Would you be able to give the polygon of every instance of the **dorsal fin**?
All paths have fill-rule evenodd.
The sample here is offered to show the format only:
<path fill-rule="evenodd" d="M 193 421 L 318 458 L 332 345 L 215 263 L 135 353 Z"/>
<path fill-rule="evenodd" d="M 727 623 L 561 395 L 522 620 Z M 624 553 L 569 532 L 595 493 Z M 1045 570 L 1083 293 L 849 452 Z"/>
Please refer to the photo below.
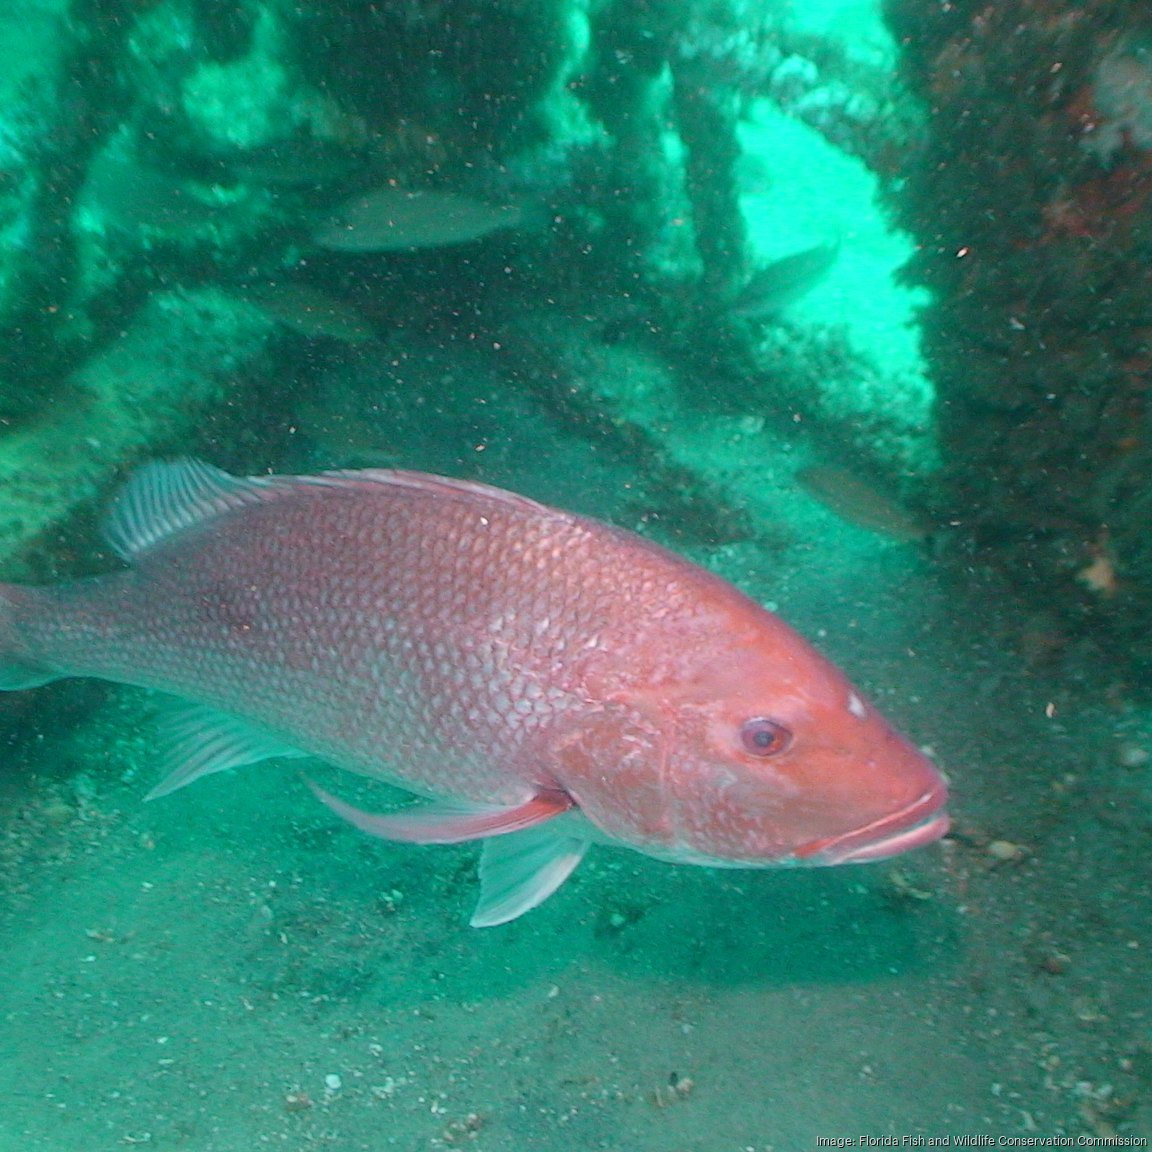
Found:
<path fill-rule="evenodd" d="M 514 492 L 482 482 L 401 469 L 328 470 L 314 476 L 286 477 L 269 477 L 274 480 L 343 487 L 383 486 L 395 490 L 402 490 L 478 504 L 489 502 L 511 510 L 571 519 L 573 515 Z"/>
<path fill-rule="evenodd" d="M 387 489 L 398 495 L 406 492 L 479 504 L 490 503 L 512 510 L 572 520 L 572 515 L 541 505 L 529 498 L 481 483 L 401 470 L 332 471 L 310 476 L 235 477 L 203 461 L 189 458 L 146 464 L 131 475 L 111 505 L 104 528 L 106 539 L 121 558 L 131 561 L 172 535 L 231 511 L 272 500 L 302 489 L 328 488 L 356 491 Z"/>
<path fill-rule="evenodd" d="M 261 479 L 240 479 L 199 460 L 182 459 L 169 462 L 155 462 L 144 465 L 131 476 L 113 501 L 104 528 L 106 540 L 123 559 L 131 560 L 171 535 L 231 510 L 267 499 L 269 483 Z"/>

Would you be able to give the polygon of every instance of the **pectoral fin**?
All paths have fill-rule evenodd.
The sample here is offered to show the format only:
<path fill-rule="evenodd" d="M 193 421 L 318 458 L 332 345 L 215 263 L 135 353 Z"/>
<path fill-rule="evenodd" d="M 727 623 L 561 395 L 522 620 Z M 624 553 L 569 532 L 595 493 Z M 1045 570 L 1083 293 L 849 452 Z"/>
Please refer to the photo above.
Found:
<path fill-rule="evenodd" d="M 540 792 L 518 806 L 502 807 L 447 800 L 434 801 L 388 813 L 373 814 L 359 809 L 307 781 L 314 794 L 332 811 L 366 833 L 385 839 L 425 844 L 448 843 L 485 839 L 480 865 L 481 896 L 470 922 L 473 927 L 491 927 L 511 921 L 544 901 L 568 878 L 587 850 L 590 838 L 583 833 L 590 825 L 576 810 L 570 797 L 564 792 Z"/>
<path fill-rule="evenodd" d="M 562 792 L 541 792 L 519 805 L 508 807 L 447 800 L 434 801 L 387 813 L 369 813 L 346 803 L 309 780 L 310 789 L 331 810 L 364 832 L 384 839 L 423 844 L 456 843 L 513 833 L 527 829 L 556 817 L 573 806 L 572 799 Z"/>

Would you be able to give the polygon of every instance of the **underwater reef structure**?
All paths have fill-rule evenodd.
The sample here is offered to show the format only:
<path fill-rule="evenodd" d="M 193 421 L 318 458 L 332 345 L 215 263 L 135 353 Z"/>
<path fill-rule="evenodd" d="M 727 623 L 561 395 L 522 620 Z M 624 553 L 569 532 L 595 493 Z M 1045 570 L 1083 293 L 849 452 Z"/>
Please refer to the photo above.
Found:
<path fill-rule="evenodd" d="M 179 452 L 197 427 L 213 424 L 212 413 L 240 390 L 245 369 L 258 362 L 267 345 L 271 324 L 260 312 L 237 307 L 229 296 L 209 288 L 154 295 L 134 316 L 130 327 L 61 382 L 68 400 L 50 404 L 37 420 L 10 430 L 0 451 L 0 553 L 10 574 L 44 578 L 44 557 L 24 554 L 27 547 L 48 536 L 63 521 L 102 497 L 125 463 L 155 452 Z"/>
<path fill-rule="evenodd" d="M 506 378 L 586 439 L 607 442 L 643 470 L 668 513 L 713 542 L 774 534 L 750 467 L 732 468 L 734 443 L 756 462 L 761 429 L 823 428 L 887 477 L 932 470 L 934 442 L 922 378 L 907 386 L 871 363 L 835 324 L 792 322 L 788 309 L 826 278 L 862 264 L 858 234 L 791 235 L 792 219 L 767 227 L 750 160 L 767 163 L 766 185 L 787 185 L 795 176 L 754 118 L 765 108 L 880 182 L 902 172 L 919 123 L 915 102 L 892 82 L 890 66 L 792 24 L 789 6 L 752 0 L 498 0 L 427 0 L 369 5 L 329 0 L 81 0 L 46 6 L 39 39 L 19 49 L 34 64 L 7 77 L 0 141 L 0 557 L 12 577 L 51 573 L 56 528 L 105 499 L 117 474 L 154 455 L 197 452 L 229 465 L 284 459 L 309 467 L 297 428 L 345 363 L 416 359 L 412 348 L 485 347 Z M 15 42 L 19 20 L 0 11 L 0 49 Z M 322 453 L 325 466 L 344 463 L 330 435 Z"/>
<path fill-rule="evenodd" d="M 924 347 L 938 391 L 937 419 L 944 463 L 942 516 L 952 523 L 961 563 L 987 565 L 1008 575 L 1068 641 L 1080 635 L 1133 654 L 1145 669 L 1152 663 L 1148 626 L 1152 615 L 1152 325 L 1152 19 L 1146 4 L 1121 0 L 1009 0 L 995 4 L 888 0 L 885 17 L 902 48 L 904 78 L 929 111 L 923 147 L 910 155 L 906 181 L 890 190 L 900 221 L 919 241 L 906 275 L 931 290 L 934 301 L 923 310 Z"/>
<path fill-rule="evenodd" d="M 499 167 L 498 147 L 548 139 L 549 129 L 530 121 L 569 41 L 556 26 L 562 5 L 533 5 L 497 23 L 469 3 L 372 7 L 251 0 L 226 6 L 195 0 L 78 0 L 44 15 L 38 40 L 25 40 L 19 12 L 0 15 L 0 44 L 35 62 L 9 81 L 0 129 L 0 475 L 4 493 L 0 551 L 15 572 L 48 531 L 105 494 L 116 473 L 153 454 L 195 450 L 228 425 L 228 412 L 263 409 L 265 420 L 249 421 L 249 444 L 274 439 L 291 387 L 256 398 L 252 383 L 284 376 L 284 338 L 368 343 L 374 322 L 325 283 L 308 283 L 293 275 L 315 243 L 311 236 L 340 204 L 383 185 L 422 187 L 431 174 L 452 189 L 464 167 L 489 174 Z"/>

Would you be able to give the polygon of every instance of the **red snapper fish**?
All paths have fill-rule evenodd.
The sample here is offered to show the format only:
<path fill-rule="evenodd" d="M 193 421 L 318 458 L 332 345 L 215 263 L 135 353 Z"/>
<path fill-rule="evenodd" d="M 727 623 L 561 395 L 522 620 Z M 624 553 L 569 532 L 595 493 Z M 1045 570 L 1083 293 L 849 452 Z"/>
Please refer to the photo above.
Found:
<path fill-rule="evenodd" d="M 879 860 L 931 842 L 947 832 L 946 785 L 932 764 L 892 728 L 834 666 L 782 621 L 720 578 L 641 537 L 486 485 L 411 472 L 378 470 L 240 479 L 198 461 L 148 464 L 132 477 L 112 505 L 105 533 L 128 569 L 43 589 L 0 584 L 0 689 L 23 689 L 67 676 L 94 676 L 171 693 L 187 700 L 167 720 L 168 774 L 149 796 L 162 796 L 206 775 L 276 756 L 310 756 L 414 792 L 426 802 L 379 815 L 362 811 L 312 785 L 334 812 L 373 836 L 417 843 L 484 842 L 474 926 L 503 924 L 542 902 L 565 881 L 592 842 L 611 843 L 674 862 L 730 867 L 828 865 Z"/>

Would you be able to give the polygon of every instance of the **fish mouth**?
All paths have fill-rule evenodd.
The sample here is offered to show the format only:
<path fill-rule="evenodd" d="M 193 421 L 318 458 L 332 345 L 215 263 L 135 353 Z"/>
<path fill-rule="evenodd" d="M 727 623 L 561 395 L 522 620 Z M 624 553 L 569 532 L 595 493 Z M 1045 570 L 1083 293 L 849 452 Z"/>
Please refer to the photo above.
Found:
<path fill-rule="evenodd" d="M 886 859 L 934 842 L 946 834 L 950 826 L 950 817 L 942 810 L 947 798 L 947 787 L 941 782 L 905 808 L 843 835 L 809 843 L 796 852 L 796 856 L 817 864 L 832 865 L 869 862 Z"/>

